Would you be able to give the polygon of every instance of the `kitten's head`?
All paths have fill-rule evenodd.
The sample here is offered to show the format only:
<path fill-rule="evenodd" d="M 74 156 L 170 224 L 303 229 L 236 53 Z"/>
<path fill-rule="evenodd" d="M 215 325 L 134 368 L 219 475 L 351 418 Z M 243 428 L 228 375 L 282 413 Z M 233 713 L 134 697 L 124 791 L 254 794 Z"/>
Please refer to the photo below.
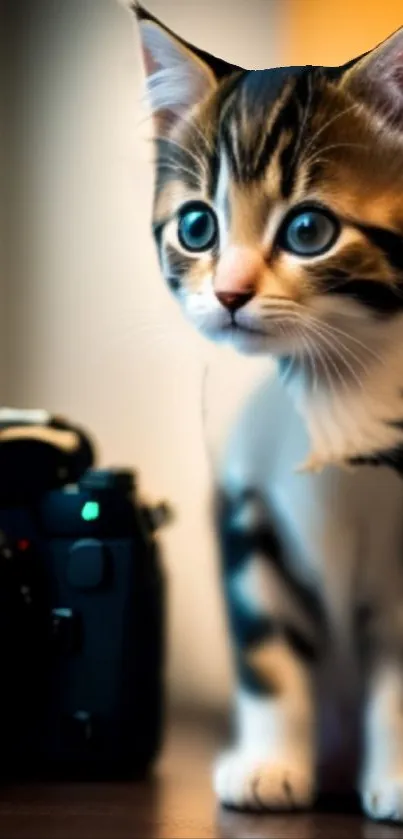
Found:
<path fill-rule="evenodd" d="M 298 67 L 251 71 L 232 66 L 185 43 L 141 9 L 137 9 L 156 143 L 156 178 L 153 227 L 163 273 L 184 311 L 197 328 L 213 340 L 230 342 L 239 350 L 250 353 L 267 352 L 277 356 L 336 353 L 343 334 L 365 336 L 365 328 L 390 322 L 403 308 L 403 28 L 373 51 L 341 68 Z"/>

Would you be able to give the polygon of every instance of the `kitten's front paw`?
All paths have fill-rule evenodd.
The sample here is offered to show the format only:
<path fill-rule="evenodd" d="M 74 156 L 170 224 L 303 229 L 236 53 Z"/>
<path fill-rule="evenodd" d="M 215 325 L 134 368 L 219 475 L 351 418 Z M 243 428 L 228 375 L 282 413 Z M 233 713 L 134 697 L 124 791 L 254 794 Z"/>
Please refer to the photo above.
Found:
<path fill-rule="evenodd" d="M 297 762 L 293 763 L 279 762 L 254 757 L 241 751 L 234 750 L 221 756 L 216 765 L 214 775 L 214 789 L 222 805 L 241 809 L 285 811 L 311 808 L 314 798 L 314 778 L 311 769 Z"/>
<path fill-rule="evenodd" d="M 403 823 L 403 773 L 401 776 L 390 778 L 384 776 L 377 781 L 369 783 L 363 788 L 362 795 L 362 804 L 366 815 L 372 819 L 379 821 L 391 821 Z"/>

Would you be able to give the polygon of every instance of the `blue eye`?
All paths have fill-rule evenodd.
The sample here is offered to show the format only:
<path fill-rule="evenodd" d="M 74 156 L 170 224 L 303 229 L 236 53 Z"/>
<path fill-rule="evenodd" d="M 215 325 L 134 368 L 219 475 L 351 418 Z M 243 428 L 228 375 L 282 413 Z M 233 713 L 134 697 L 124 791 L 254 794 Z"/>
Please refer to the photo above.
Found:
<path fill-rule="evenodd" d="M 281 246 L 287 251 L 300 256 L 317 256 L 329 250 L 336 240 L 339 234 L 339 223 L 329 212 L 319 209 L 308 208 L 293 213 L 291 218 L 283 226 L 280 239 Z"/>
<path fill-rule="evenodd" d="M 217 218 L 214 212 L 208 205 L 201 202 L 191 202 L 182 207 L 179 213 L 178 226 L 178 236 L 180 244 L 188 251 L 197 252 L 205 251 L 211 248 L 216 242 L 218 238 L 218 227 Z"/>

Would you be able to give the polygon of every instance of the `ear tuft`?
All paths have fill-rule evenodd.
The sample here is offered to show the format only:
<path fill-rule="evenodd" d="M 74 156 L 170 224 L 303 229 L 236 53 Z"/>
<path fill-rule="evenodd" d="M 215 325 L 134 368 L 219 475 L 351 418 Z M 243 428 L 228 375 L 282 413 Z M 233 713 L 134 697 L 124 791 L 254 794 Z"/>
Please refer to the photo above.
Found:
<path fill-rule="evenodd" d="M 192 107 L 202 102 L 205 97 L 214 90 L 217 83 L 211 68 L 169 31 L 137 7 L 136 11 L 139 21 L 139 27 L 146 80 L 147 99 L 158 130 L 163 132 Z"/>
<path fill-rule="evenodd" d="M 138 22 L 147 83 L 148 101 L 156 124 L 160 133 L 164 133 L 183 113 L 199 103 L 214 90 L 221 80 L 232 75 L 246 72 L 243 68 L 229 63 L 193 45 L 177 36 L 139 3 L 129 0 Z"/>
<path fill-rule="evenodd" d="M 385 41 L 364 56 L 347 71 L 344 83 L 356 95 L 365 101 L 396 128 L 403 130 L 403 26 Z"/>
<path fill-rule="evenodd" d="M 147 80 L 147 89 L 150 105 L 153 113 L 166 109 L 181 112 L 200 102 L 215 87 L 215 79 L 210 69 L 178 42 L 177 42 L 158 25 L 153 22 L 147 20 L 140 22 L 141 38 L 144 62 Z"/>

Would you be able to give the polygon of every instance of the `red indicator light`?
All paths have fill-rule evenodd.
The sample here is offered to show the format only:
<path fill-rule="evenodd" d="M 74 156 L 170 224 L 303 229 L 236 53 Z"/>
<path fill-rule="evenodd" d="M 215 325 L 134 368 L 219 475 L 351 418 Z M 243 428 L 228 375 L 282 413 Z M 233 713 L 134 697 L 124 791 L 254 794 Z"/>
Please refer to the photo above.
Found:
<path fill-rule="evenodd" d="M 20 551 L 25 551 L 29 548 L 30 544 L 30 543 L 28 540 L 24 539 L 18 541 L 17 546 Z"/>

